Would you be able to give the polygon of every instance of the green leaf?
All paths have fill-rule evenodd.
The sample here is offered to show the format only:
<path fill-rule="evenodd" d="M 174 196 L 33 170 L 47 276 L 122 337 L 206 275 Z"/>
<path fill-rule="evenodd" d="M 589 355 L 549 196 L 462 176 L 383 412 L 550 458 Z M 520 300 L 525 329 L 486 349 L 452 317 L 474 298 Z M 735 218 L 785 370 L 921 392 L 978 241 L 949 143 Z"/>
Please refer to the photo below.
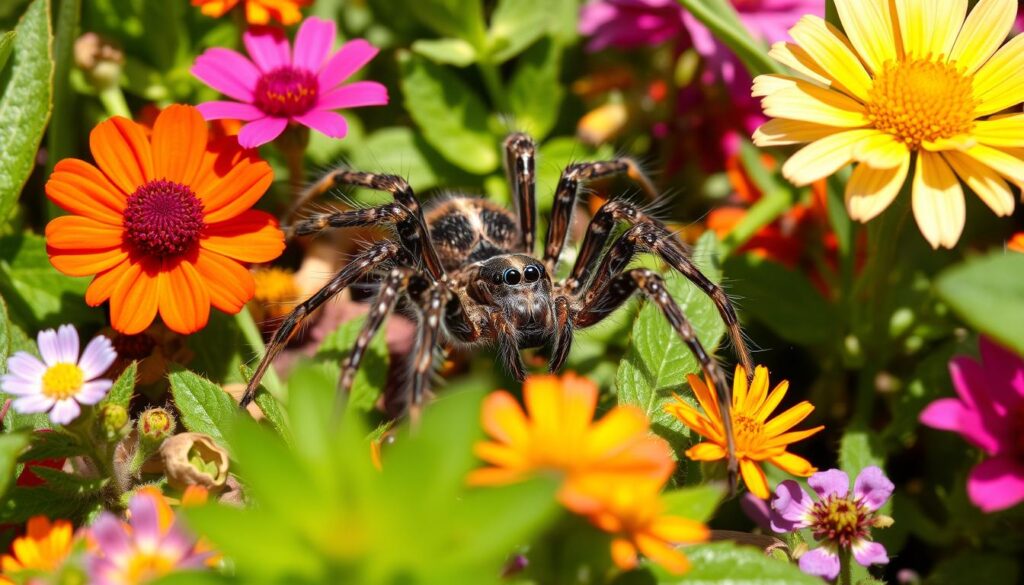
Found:
<path fill-rule="evenodd" d="M 687 374 L 699 373 L 700 369 L 698 362 L 668 322 L 656 304 L 645 302 L 633 326 L 630 345 L 619 367 L 616 378 L 619 404 L 636 406 L 642 409 L 652 423 L 652 429 L 670 442 L 677 452 L 683 445 L 690 432 L 679 420 L 664 411 L 663 406 L 674 399 L 673 393 L 689 396 L 684 390 Z M 669 291 L 691 323 L 702 345 L 709 353 L 714 351 L 725 331 L 725 326 L 711 299 L 682 275 L 669 271 L 664 276 Z M 709 232 L 702 236 L 691 256 L 700 270 L 713 281 L 718 282 L 722 276 L 715 264 L 717 241 L 714 234 Z"/>
<path fill-rule="evenodd" d="M 45 515 L 51 518 L 75 519 L 90 503 L 77 498 L 69 497 L 65 494 L 51 490 L 44 486 L 23 487 L 15 486 L 7 495 L 0 510 L 0 522 L 11 524 L 20 524 L 37 515 Z"/>
<path fill-rule="evenodd" d="M 290 440 L 290 430 L 285 412 L 282 410 L 281 403 L 261 384 L 257 389 L 253 400 L 263 413 L 266 418 L 282 437 L 286 440 Z M 241 370 L 242 376 L 247 385 L 251 379 L 253 374 L 253 370 L 247 366 L 242 365 Z"/>
<path fill-rule="evenodd" d="M 74 62 L 73 55 L 74 43 L 79 33 L 79 26 L 81 14 L 81 0 L 60 0 L 56 16 L 56 34 L 53 47 L 55 68 L 54 75 L 52 116 L 48 131 L 47 148 L 47 175 L 49 175 L 58 161 L 64 158 L 73 156 L 80 127 L 76 118 L 77 113 L 74 108 L 75 94 L 71 91 L 70 74 Z M 56 206 L 49 202 L 48 207 L 53 215 L 56 211 Z"/>
<path fill-rule="evenodd" d="M 820 578 L 805 574 L 796 565 L 768 558 L 761 550 L 751 547 L 744 547 L 725 542 L 693 546 L 682 549 L 692 564 L 691 570 L 681 577 L 672 577 L 659 567 L 654 569 L 659 584 L 688 585 L 729 583 L 731 585 L 821 585 Z"/>
<path fill-rule="evenodd" d="M 703 522 L 710 520 L 725 494 L 725 489 L 722 485 L 708 484 L 667 491 L 663 495 L 662 499 L 665 508 L 665 512 L 672 515 Z"/>
<path fill-rule="evenodd" d="M 1 74 L 9 58 L 13 48 L 13 43 L 16 35 L 16 31 L 8 31 L 0 35 L 0 72 Z"/>
<path fill-rule="evenodd" d="M 854 478 L 866 467 L 871 466 L 884 467 L 884 453 L 877 434 L 863 429 L 851 428 L 844 433 L 840 444 L 839 461 L 841 469 Z"/>
<path fill-rule="evenodd" d="M 50 423 L 47 413 L 20 414 L 13 408 L 9 408 L 3 420 L 5 430 L 18 429 L 26 429 L 31 430 L 35 429 L 50 428 Z M 22 351 L 38 357 L 38 352 L 34 341 L 28 338 L 22 329 L 12 322 L 8 321 L 8 327 L 7 331 L 9 342 L 9 350 L 11 354 Z M 0 360 L 0 374 L 7 372 L 7 359 Z M 8 398 L 14 400 L 13 396 L 0 392 L 0 405 Z"/>
<path fill-rule="evenodd" d="M 565 92 L 564 86 L 559 82 L 559 77 L 563 50 L 561 46 L 548 38 L 530 48 L 518 61 L 518 66 L 509 84 L 509 104 L 515 117 L 516 126 L 529 133 L 538 141 L 542 141 L 550 132 L 556 123 Z"/>
<path fill-rule="evenodd" d="M 142 6 L 142 25 L 146 33 L 146 47 L 154 65 L 162 71 L 168 71 L 174 64 L 179 45 L 182 20 L 184 14 L 183 5 L 177 2 L 145 2 Z"/>
<path fill-rule="evenodd" d="M 37 476 L 45 482 L 47 489 L 66 497 L 83 498 L 99 493 L 111 480 L 110 478 L 88 478 L 43 466 L 36 466 L 31 469 Z"/>
<path fill-rule="evenodd" d="M 385 386 L 389 367 L 389 356 L 386 343 L 385 327 L 380 328 L 374 336 L 366 350 L 346 402 L 346 408 L 369 413 L 374 410 L 377 401 Z M 323 340 L 316 354 L 316 358 L 336 364 L 341 364 L 349 354 L 366 321 L 365 315 L 345 322 Z"/>
<path fill-rule="evenodd" d="M 379 130 L 368 136 L 362 146 L 352 152 L 350 158 L 353 168 L 386 172 L 400 175 L 407 179 L 412 187 L 419 193 L 441 185 L 445 181 L 461 184 L 471 182 L 473 177 L 454 166 L 434 150 L 423 137 L 406 127 L 390 127 Z"/>
<path fill-rule="evenodd" d="M 519 54 L 547 32 L 550 17 L 546 8 L 547 0 L 499 0 L 491 17 L 491 22 L 488 34 L 488 61 L 495 64 L 500 64 Z"/>
<path fill-rule="evenodd" d="M 109 404 L 122 406 L 127 410 L 135 389 L 137 370 L 137 361 L 132 361 L 115 381 L 107 395 L 101 403 L 101 406 Z"/>
<path fill-rule="evenodd" d="M 177 370 L 170 374 L 171 391 L 183 424 L 188 431 L 204 433 L 211 436 L 221 445 L 228 446 L 225 435 L 230 428 L 239 410 L 238 406 L 220 386 L 187 370 Z"/>
<path fill-rule="evenodd" d="M 7 308 L 6 303 L 1 295 L 0 297 L 0 364 L 4 364 L 0 368 L 0 372 L 5 372 L 7 360 L 10 354 L 10 336 L 11 324 L 8 319 Z"/>
<path fill-rule="evenodd" d="M 446 38 L 442 39 L 423 39 L 415 41 L 411 47 L 414 52 L 425 57 L 439 64 L 453 65 L 459 67 L 465 67 L 477 61 L 477 53 L 473 46 L 462 39 Z"/>
<path fill-rule="evenodd" d="M 1020 354 L 1024 354 L 1024 271 L 1024 254 L 996 252 L 972 259 L 946 270 L 938 278 L 935 286 L 940 297 L 951 306 L 960 317 L 976 330 L 1000 342 Z"/>
<path fill-rule="evenodd" d="M 7 85 L 0 99 L 0 162 L 0 222 L 6 221 L 17 201 L 18 197 L 34 166 L 37 151 L 51 113 L 53 72 L 54 66 L 51 56 L 52 33 L 50 22 L 50 5 L 48 0 L 34 0 L 25 12 L 17 26 L 10 59 L 11 63 Z"/>
<path fill-rule="evenodd" d="M 5 433 L 0 435 L 0 498 L 6 495 L 7 490 L 15 478 L 13 477 L 19 456 L 29 442 L 29 437 L 23 433 Z"/>
<path fill-rule="evenodd" d="M 404 54 L 400 57 L 401 85 L 406 105 L 412 117 L 428 142 L 451 163 L 467 171 L 477 174 L 487 174 L 497 169 L 499 164 L 498 147 L 499 138 L 490 132 L 488 122 L 488 111 L 480 97 L 455 74 L 444 68 L 414 55 Z"/>
<path fill-rule="evenodd" d="M 835 338 L 836 316 L 832 306 L 802 273 L 789 269 L 775 262 L 749 254 L 744 254 L 730 259 L 724 267 L 730 276 L 731 288 L 730 292 L 743 300 L 742 309 L 745 314 L 753 315 L 784 339 L 798 344 L 813 346 L 827 343 Z"/>
<path fill-rule="evenodd" d="M 21 454 L 19 461 L 23 463 L 33 461 L 38 461 L 46 459 L 58 459 L 78 456 L 85 453 L 85 449 L 76 437 L 61 431 L 53 432 L 40 432 L 31 434 L 31 444 L 28 450 Z"/>
<path fill-rule="evenodd" d="M 483 48 L 486 36 L 483 14 L 482 0 L 413 0 L 407 4 L 412 12 L 419 20 L 444 36 L 461 38 L 476 48 Z"/>
<path fill-rule="evenodd" d="M 88 279 L 68 277 L 60 273 L 50 264 L 46 251 L 44 238 L 30 233 L 0 237 L 0 292 L 8 303 L 9 319 L 31 329 L 40 329 L 70 322 L 77 325 L 100 324 L 103 319 L 103 312 L 85 305 L 84 294 L 88 284 Z"/>

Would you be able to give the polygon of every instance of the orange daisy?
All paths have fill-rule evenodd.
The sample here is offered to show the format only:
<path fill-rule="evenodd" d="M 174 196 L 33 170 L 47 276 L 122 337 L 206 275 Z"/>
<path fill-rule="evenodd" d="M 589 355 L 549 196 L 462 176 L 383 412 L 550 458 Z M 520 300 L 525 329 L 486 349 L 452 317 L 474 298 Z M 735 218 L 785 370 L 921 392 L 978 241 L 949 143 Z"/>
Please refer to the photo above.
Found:
<path fill-rule="evenodd" d="M 661 483 L 643 482 L 620 482 L 606 487 L 600 499 L 600 506 L 586 516 L 594 525 L 613 536 L 611 551 L 613 561 L 621 570 L 631 570 L 637 566 L 639 553 L 674 574 L 684 574 L 690 567 L 690 562 L 676 545 L 708 541 L 710 534 L 708 527 L 700 522 L 676 516 L 665 515 L 659 494 Z"/>
<path fill-rule="evenodd" d="M 46 516 L 34 516 L 28 520 L 26 535 L 16 538 L 11 545 L 12 554 L 4 554 L 0 560 L 0 568 L 4 574 L 33 570 L 50 572 L 54 571 L 64 562 L 71 550 L 73 541 L 73 528 L 68 520 L 58 520 L 51 522 Z M 0 583 L 11 583 L 7 579 L 0 577 Z"/>
<path fill-rule="evenodd" d="M 86 302 L 93 307 L 109 300 L 112 327 L 124 334 L 142 333 L 159 315 L 169 329 L 185 335 L 205 327 L 211 305 L 229 314 L 238 313 L 254 293 L 254 281 L 246 265 L 274 260 L 284 250 L 284 237 L 273 215 L 250 209 L 267 190 L 273 179 L 272 169 L 254 153 L 240 148 L 235 138 L 210 139 L 206 123 L 195 107 L 176 105 L 165 109 L 157 118 L 150 139 L 141 125 L 121 117 L 114 117 L 93 128 L 89 144 L 97 166 L 75 158 L 59 161 L 45 188 L 48 198 L 72 215 L 55 218 L 46 227 L 47 252 L 55 269 L 70 276 L 95 276 L 86 292 Z"/>
<path fill-rule="evenodd" d="M 784 398 L 788 389 L 788 381 L 782 381 L 769 393 L 768 369 L 757 365 L 752 382 L 748 385 L 745 370 L 737 365 L 733 386 L 732 419 L 735 436 L 736 455 L 744 482 L 752 493 L 759 498 L 768 499 L 771 494 L 766 477 L 759 463 L 766 461 L 795 476 L 808 477 L 817 470 L 807 460 L 787 451 L 787 447 L 822 430 L 824 425 L 801 431 L 786 432 L 813 413 L 814 407 L 809 401 L 803 401 L 770 420 L 768 418 Z M 689 374 L 688 381 L 704 413 L 699 412 L 678 396 L 676 402 L 666 405 L 665 410 L 691 429 L 709 440 L 693 446 L 684 453 L 691 459 L 698 461 L 714 461 L 728 458 L 726 436 L 711 382 L 705 383 L 695 376 Z"/>
<path fill-rule="evenodd" d="M 560 378 L 552 375 L 530 376 L 524 384 L 525 413 L 513 396 L 505 391 L 497 391 L 486 398 L 482 411 L 482 425 L 492 440 L 478 443 L 475 448 L 476 455 L 493 466 L 472 471 L 468 481 L 475 485 L 498 485 L 521 481 L 535 474 L 552 473 L 564 478 L 558 498 L 571 510 L 589 510 L 594 504 L 594 485 L 605 486 L 618 482 L 650 481 L 660 485 L 668 478 L 675 466 L 669 445 L 661 439 L 650 435 L 646 416 L 637 408 L 616 406 L 599 421 L 593 422 L 599 390 L 590 380 L 568 373 Z"/>
<path fill-rule="evenodd" d="M 200 8 L 203 14 L 215 18 L 219 18 L 237 6 L 240 2 L 244 5 L 246 21 L 253 25 L 267 25 L 272 18 L 284 25 L 290 25 L 298 22 L 303 18 L 299 8 L 312 4 L 312 0 L 192 0 L 192 5 Z"/>

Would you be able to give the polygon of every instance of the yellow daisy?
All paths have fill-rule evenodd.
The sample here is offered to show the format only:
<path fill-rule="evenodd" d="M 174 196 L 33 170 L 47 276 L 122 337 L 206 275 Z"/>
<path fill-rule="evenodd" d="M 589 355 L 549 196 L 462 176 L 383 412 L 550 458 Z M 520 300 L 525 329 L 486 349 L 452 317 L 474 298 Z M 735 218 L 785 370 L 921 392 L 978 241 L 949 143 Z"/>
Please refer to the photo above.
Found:
<path fill-rule="evenodd" d="M 1024 34 L 1004 43 L 1017 15 L 1017 0 L 980 0 L 968 16 L 968 0 L 835 0 L 846 35 L 816 16 L 806 16 L 789 32 L 796 43 L 776 43 L 769 54 L 801 75 L 762 75 L 754 80 L 753 95 L 761 98 L 765 114 L 773 118 L 756 131 L 754 141 L 759 147 L 809 143 L 786 162 L 782 173 L 796 185 L 806 185 L 830 175 L 851 162 L 857 163 L 844 194 L 851 217 L 864 223 L 881 213 L 899 193 L 913 166 L 912 207 L 920 231 L 934 248 L 955 246 L 965 224 L 965 202 L 960 179 L 999 216 L 1011 215 L 1016 201 L 1007 181 L 1024 186 L 1024 113 L 995 115 L 1024 102 Z"/>

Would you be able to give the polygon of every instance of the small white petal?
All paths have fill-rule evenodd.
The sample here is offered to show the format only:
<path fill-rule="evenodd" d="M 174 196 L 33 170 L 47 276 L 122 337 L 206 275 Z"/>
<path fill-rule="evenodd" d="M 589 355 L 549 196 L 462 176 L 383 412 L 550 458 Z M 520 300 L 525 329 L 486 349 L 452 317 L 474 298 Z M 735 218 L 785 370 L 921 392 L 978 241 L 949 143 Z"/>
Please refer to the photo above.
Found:
<path fill-rule="evenodd" d="M 8 363 L 8 371 L 10 375 L 16 376 L 26 381 L 39 381 L 46 372 L 47 367 L 44 363 L 34 356 L 24 351 L 19 351 L 9 358 Z"/>
<path fill-rule="evenodd" d="M 81 410 L 77 402 L 73 398 L 70 398 L 57 401 L 50 413 L 50 420 L 55 424 L 68 424 L 80 415 Z"/>
<path fill-rule="evenodd" d="M 51 408 L 54 404 L 53 400 L 41 394 L 26 396 L 17 399 L 11 404 L 15 411 L 21 413 L 34 413 L 45 412 Z"/>
<path fill-rule="evenodd" d="M 47 366 L 53 366 L 61 361 L 60 357 L 61 353 L 58 344 L 58 338 L 56 330 L 48 329 L 39 332 L 37 336 L 37 342 L 40 354 L 43 360 Z"/>
<path fill-rule="evenodd" d="M 30 382 L 9 374 L 0 377 L 0 388 L 6 393 L 17 396 L 26 396 L 41 393 L 41 384 L 38 382 Z"/>
<path fill-rule="evenodd" d="M 112 345 L 111 341 L 107 338 L 103 336 L 97 336 L 89 342 L 84 351 L 78 364 L 82 371 L 85 380 L 91 380 L 103 374 L 117 358 L 117 354 Z"/>
<path fill-rule="evenodd" d="M 86 405 L 90 405 L 95 404 L 104 398 L 109 390 L 112 386 L 112 381 L 104 379 L 100 379 L 85 383 L 74 398 L 80 403 Z"/>
<path fill-rule="evenodd" d="M 60 355 L 60 361 L 73 364 L 77 363 L 79 355 L 80 343 L 78 333 L 74 326 L 68 324 L 60 326 L 57 332 L 57 342 Z"/>

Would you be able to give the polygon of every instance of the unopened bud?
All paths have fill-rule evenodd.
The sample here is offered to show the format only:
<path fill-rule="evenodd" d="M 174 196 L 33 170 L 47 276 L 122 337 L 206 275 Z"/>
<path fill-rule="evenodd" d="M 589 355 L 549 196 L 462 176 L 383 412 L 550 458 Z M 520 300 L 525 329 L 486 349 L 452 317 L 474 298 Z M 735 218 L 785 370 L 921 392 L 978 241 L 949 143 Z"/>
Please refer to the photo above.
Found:
<path fill-rule="evenodd" d="M 111 438 L 120 436 L 127 425 L 129 418 L 128 412 L 123 406 L 115 404 L 108 404 L 101 407 L 99 419 L 101 426 L 106 435 Z"/>
<path fill-rule="evenodd" d="M 205 434 L 188 432 L 175 435 L 164 441 L 160 448 L 160 452 L 169 484 L 174 488 L 184 490 L 193 485 L 198 485 L 210 490 L 218 490 L 224 486 L 228 478 L 229 457 L 227 451 L 215 443 L 211 437 Z"/>
<path fill-rule="evenodd" d="M 170 412 L 162 408 L 152 408 L 143 412 L 138 421 L 138 430 L 141 438 L 148 441 L 157 442 L 162 441 L 172 435 L 176 427 L 175 421 Z"/>
<path fill-rule="evenodd" d="M 86 32 L 75 41 L 73 52 L 76 65 L 83 70 L 91 83 L 99 87 L 108 87 L 118 84 L 125 59 L 123 53 L 117 45 L 93 32 Z"/>
<path fill-rule="evenodd" d="M 872 526 L 875 528 L 886 528 L 890 527 L 894 524 L 894 520 L 891 516 L 885 515 L 876 515 L 872 521 Z"/>

